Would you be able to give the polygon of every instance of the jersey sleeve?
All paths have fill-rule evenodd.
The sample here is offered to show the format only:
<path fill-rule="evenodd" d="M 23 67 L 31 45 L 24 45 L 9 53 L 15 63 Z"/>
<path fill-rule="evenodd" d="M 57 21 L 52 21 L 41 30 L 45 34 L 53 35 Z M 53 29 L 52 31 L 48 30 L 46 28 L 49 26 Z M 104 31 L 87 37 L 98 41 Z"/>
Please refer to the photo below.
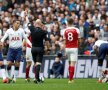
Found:
<path fill-rule="evenodd" d="M 80 32 L 78 28 L 76 28 L 78 34 L 78 38 L 82 37 L 80 36 Z"/>
<path fill-rule="evenodd" d="M 99 44 L 98 41 L 96 41 L 93 46 L 93 50 L 94 49 L 99 46 L 97 45 Z"/>
<path fill-rule="evenodd" d="M 63 39 L 66 39 L 65 35 L 65 31 L 64 29 L 63 35 Z"/>
<path fill-rule="evenodd" d="M 5 33 L 5 34 L 1 40 L 1 42 L 4 42 L 9 35 L 9 31 L 8 29 Z"/>

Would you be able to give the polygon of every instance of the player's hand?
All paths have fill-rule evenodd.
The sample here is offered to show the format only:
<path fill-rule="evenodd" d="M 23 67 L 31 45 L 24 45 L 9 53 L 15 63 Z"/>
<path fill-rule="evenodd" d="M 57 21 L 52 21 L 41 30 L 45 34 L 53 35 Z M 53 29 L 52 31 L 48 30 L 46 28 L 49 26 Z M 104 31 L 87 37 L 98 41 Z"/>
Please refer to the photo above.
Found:
<path fill-rule="evenodd" d="M 22 51 L 26 51 L 26 47 L 22 47 Z"/>
<path fill-rule="evenodd" d="M 0 43 L 0 49 L 4 48 L 3 47 L 3 43 L 1 41 Z"/>
<path fill-rule="evenodd" d="M 29 47 L 32 48 L 32 45 Z"/>

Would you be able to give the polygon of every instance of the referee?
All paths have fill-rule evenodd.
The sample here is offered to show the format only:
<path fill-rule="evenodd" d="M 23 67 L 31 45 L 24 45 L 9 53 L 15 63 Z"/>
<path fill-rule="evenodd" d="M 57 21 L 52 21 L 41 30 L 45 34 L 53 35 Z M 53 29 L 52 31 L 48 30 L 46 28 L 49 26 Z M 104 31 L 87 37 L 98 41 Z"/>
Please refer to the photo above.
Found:
<path fill-rule="evenodd" d="M 35 72 L 34 70 L 35 75 L 35 79 L 37 80 L 33 81 L 38 84 L 39 83 L 41 83 L 41 79 L 40 81 L 39 76 L 40 68 L 42 63 L 44 51 L 44 39 L 47 43 L 48 38 L 47 40 L 47 31 L 44 30 L 43 27 L 44 26 L 41 21 L 42 20 L 38 19 L 34 22 L 34 25 L 32 26 L 28 26 L 30 30 L 31 34 L 32 43 L 32 47 L 31 51 L 34 63 L 35 69 L 34 68 Z"/>

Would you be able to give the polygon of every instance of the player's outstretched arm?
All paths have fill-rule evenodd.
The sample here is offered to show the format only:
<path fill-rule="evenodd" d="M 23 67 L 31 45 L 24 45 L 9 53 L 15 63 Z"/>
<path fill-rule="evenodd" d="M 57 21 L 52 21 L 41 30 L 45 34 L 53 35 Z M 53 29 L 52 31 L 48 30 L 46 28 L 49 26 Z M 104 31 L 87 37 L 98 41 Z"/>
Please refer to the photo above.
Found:
<path fill-rule="evenodd" d="M 98 55 L 98 51 L 99 51 L 97 46 L 95 45 L 93 48 L 94 51 L 96 55 Z"/>

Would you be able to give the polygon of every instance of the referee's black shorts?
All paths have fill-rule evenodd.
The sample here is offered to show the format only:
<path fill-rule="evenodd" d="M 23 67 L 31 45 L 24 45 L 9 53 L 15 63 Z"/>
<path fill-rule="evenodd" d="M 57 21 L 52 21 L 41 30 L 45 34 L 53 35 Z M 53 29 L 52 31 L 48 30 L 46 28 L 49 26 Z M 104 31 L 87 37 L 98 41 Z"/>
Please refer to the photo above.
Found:
<path fill-rule="evenodd" d="M 38 62 L 42 63 L 43 56 L 44 52 L 44 48 L 42 47 L 32 47 L 31 51 L 34 63 Z"/>

